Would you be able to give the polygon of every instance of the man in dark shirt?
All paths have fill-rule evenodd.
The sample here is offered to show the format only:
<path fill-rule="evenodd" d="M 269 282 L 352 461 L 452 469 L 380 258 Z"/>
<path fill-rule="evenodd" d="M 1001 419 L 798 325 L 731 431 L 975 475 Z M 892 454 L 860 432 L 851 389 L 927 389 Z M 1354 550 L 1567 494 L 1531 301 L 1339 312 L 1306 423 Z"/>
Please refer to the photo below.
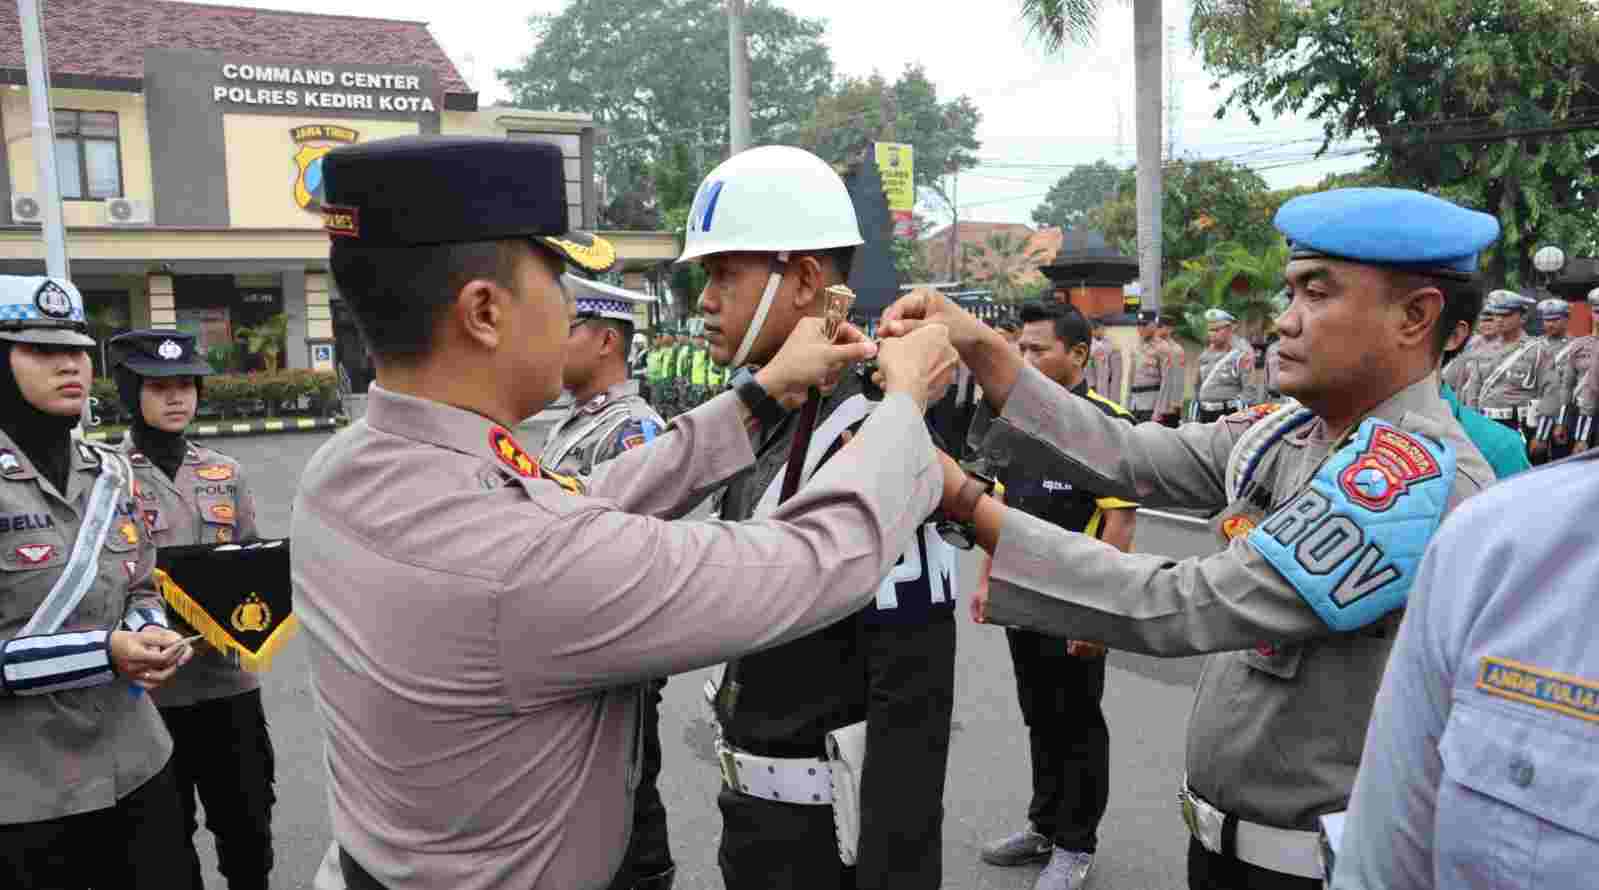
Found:
<path fill-rule="evenodd" d="M 1029 730 L 1033 788 L 1027 829 L 984 846 L 981 859 L 1000 867 L 1047 861 L 1034 890 L 1079 890 L 1087 880 L 1096 849 L 1097 829 L 1108 803 L 1109 739 L 1101 704 L 1105 681 L 1106 649 L 1098 644 L 1057 638 L 1026 630 L 1006 629 L 1022 713 Z M 1002 423 L 987 436 L 983 454 L 1003 484 L 1007 504 L 1067 529 L 1097 537 L 1125 551 L 1131 549 L 1137 505 L 1078 488 L 1041 450 L 1029 448 Z M 1084 376 L 1092 343 L 1089 323 L 1074 307 L 1055 304 L 1030 304 L 1022 309 L 1021 350 L 1027 361 L 1056 383 L 1098 405 L 1106 414 L 1131 420 L 1131 416 L 1116 403 L 1091 390 Z M 983 621 L 974 598 L 974 620 Z"/>

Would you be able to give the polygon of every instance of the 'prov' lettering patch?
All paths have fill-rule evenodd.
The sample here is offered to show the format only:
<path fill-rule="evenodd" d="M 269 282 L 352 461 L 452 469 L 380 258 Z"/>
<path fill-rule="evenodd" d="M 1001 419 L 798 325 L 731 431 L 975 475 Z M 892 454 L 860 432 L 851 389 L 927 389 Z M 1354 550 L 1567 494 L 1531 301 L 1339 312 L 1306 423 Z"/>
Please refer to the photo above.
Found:
<path fill-rule="evenodd" d="M 1404 606 L 1423 552 L 1447 505 L 1455 476 L 1456 460 L 1453 446 L 1402 431 L 1382 420 L 1371 418 L 1362 423 L 1353 442 L 1329 458 L 1306 488 L 1247 534 L 1249 543 L 1269 561 L 1333 630 L 1344 632 L 1359 629 Z"/>

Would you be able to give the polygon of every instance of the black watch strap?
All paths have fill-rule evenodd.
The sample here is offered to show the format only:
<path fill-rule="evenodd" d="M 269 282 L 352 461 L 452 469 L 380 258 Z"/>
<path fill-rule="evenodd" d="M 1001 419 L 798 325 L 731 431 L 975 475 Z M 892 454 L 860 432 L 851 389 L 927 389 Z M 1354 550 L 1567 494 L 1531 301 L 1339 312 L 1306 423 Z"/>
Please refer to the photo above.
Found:
<path fill-rule="evenodd" d="M 761 427 L 768 430 L 775 428 L 782 420 L 785 414 L 781 404 L 766 391 L 755 378 L 754 372 L 748 367 L 743 367 L 735 374 L 731 381 L 731 387 L 749 410 Z"/>

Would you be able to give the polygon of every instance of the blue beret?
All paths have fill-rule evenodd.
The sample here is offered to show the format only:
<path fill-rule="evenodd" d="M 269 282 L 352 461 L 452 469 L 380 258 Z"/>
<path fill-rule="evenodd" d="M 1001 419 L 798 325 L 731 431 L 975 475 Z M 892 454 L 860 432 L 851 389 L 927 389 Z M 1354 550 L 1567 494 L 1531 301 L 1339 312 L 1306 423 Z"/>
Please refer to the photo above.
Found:
<path fill-rule="evenodd" d="M 1387 188 L 1351 188 L 1331 190 L 1297 197 L 1284 204 L 1275 215 L 1274 226 L 1288 238 L 1295 257 L 1322 256 L 1425 273 L 1469 277 L 1476 272 L 1478 254 L 1497 240 L 1501 229 L 1496 218 L 1418 191 Z"/>
<path fill-rule="evenodd" d="M 527 238 L 545 245 L 571 264 L 591 272 L 606 271 L 616 262 L 615 250 L 607 241 L 583 232 L 569 231 L 564 162 L 559 146 L 539 142 L 468 136 L 405 136 L 343 146 L 328 153 L 322 160 L 325 196 L 323 207 L 324 227 L 331 236 L 368 246 L 399 247 Z"/>

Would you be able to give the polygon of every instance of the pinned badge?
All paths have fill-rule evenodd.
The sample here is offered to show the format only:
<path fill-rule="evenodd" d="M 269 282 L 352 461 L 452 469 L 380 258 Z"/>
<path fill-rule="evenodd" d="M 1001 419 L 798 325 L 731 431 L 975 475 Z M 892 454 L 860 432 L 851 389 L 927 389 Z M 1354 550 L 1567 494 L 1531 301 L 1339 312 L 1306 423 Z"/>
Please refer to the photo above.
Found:
<path fill-rule="evenodd" d="M 220 526 L 215 536 L 215 540 L 219 543 L 231 543 L 233 539 L 233 528 L 230 526 Z"/>
<path fill-rule="evenodd" d="M 195 472 L 200 478 L 210 481 L 223 481 L 233 478 L 234 474 L 232 467 L 224 464 L 213 464 L 200 467 Z"/>
<path fill-rule="evenodd" d="M 162 342 L 157 349 L 157 353 L 162 359 L 170 361 L 176 360 L 181 358 L 183 354 L 182 347 L 170 338 Z"/>
<path fill-rule="evenodd" d="M 138 544 L 140 539 L 136 525 L 132 521 L 124 520 L 118 527 L 118 531 L 125 543 L 131 546 Z"/>
<path fill-rule="evenodd" d="M 15 548 L 15 555 L 24 565 L 38 565 L 44 563 L 54 556 L 56 549 L 54 545 L 46 544 L 36 544 L 34 545 L 23 545 Z"/>
<path fill-rule="evenodd" d="M 527 454 L 510 432 L 501 427 L 496 426 L 491 429 L 489 439 L 490 448 L 498 458 L 515 472 L 526 478 L 540 478 L 540 471 L 537 461 Z"/>
<path fill-rule="evenodd" d="M 159 510 L 153 509 L 143 511 L 143 518 L 148 528 L 153 531 L 156 530 L 159 524 Z"/>
<path fill-rule="evenodd" d="M 14 475 L 19 474 L 24 471 L 14 451 L 7 449 L 5 450 L 0 450 L 0 474 L 8 475 Z"/>
<path fill-rule="evenodd" d="M 230 505 L 224 504 L 218 504 L 211 507 L 209 512 L 212 518 L 221 522 L 233 522 L 236 516 L 234 508 Z"/>

